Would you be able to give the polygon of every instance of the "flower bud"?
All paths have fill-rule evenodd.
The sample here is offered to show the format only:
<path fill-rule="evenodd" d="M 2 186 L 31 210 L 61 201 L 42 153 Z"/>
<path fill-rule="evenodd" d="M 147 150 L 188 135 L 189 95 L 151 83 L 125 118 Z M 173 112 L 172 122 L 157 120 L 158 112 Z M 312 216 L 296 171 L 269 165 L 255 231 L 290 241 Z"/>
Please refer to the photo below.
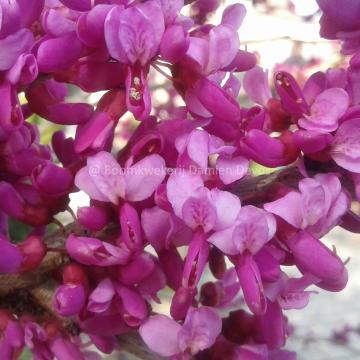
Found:
<path fill-rule="evenodd" d="M 73 176 L 71 172 L 66 168 L 61 167 L 56 165 L 49 161 L 37 166 L 32 173 L 32 180 L 33 184 L 39 191 L 48 195 L 61 195 L 65 194 L 69 192 L 73 184 Z"/>
<path fill-rule="evenodd" d="M 91 206 L 86 207 L 82 207 L 78 208 L 77 213 L 77 221 L 83 226 L 87 229 L 94 232 L 99 231 L 104 228 L 107 223 L 108 223 L 109 217 L 108 211 L 103 207 Z"/>
<path fill-rule="evenodd" d="M 172 299 L 170 311 L 171 316 L 177 321 L 179 320 L 183 320 L 186 316 L 188 310 L 192 304 L 193 301 L 197 291 L 196 288 L 189 288 L 182 287 L 178 288 L 174 295 Z"/>
<path fill-rule="evenodd" d="M 42 240 L 42 239 L 37 236 L 29 236 L 26 240 L 19 244 L 18 247 L 23 257 L 20 270 L 21 272 L 32 271 L 37 269 L 46 254 L 46 246 Z"/>
<path fill-rule="evenodd" d="M 82 284 L 64 284 L 58 288 L 55 292 L 53 299 L 53 306 L 58 313 L 63 316 L 73 316 L 79 313 L 83 307 L 85 303 L 85 293 L 84 288 Z"/>

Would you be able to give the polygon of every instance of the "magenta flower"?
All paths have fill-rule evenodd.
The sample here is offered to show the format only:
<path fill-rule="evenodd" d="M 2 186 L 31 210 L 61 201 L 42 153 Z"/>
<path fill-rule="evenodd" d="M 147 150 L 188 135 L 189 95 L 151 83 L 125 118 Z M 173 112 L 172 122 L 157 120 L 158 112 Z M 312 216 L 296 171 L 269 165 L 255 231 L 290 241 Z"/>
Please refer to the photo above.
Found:
<path fill-rule="evenodd" d="M 243 290 L 245 300 L 250 309 L 256 314 L 263 314 L 266 309 L 266 301 L 262 284 L 259 268 L 253 256 L 258 253 L 269 240 L 274 236 L 276 229 L 276 223 L 273 215 L 261 209 L 251 206 L 245 206 L 240 211 L 233 225 L 225 230 L 219 231 L 210 236 L 208 240 L 227 255 L 240 255 L 236 261 L 236 270 L 238 274 L 240 284 Z"/>
<path fill-rule="evenodd" d="M 142 324 L 139 331 L 142 338 L 150 349 L 162 356 L 169 357 L 182 354 L 190 356 L 196 355 L 199 352 L 212 346 L 221 330 L 221 321 L 215 311 L 207 307 L 202 307 L 198 309 L 193 308 L 188 311 L 184 324 L 182 326 L 164 315 L 158 315 L 150 317 L 147 321 Z"/>
<path fill-rule="evenodd" d="M 231 255 L 243 254 L 247 252 L 254 255 L 274 236 L 276 229 L 276 223 L 273 215 L 261 209 L 251 206 L 246 206 L 241 208 L 233 224 L 229 227 L 221 231 L 218 231 L 209 237 L 208 241 L 212 243 L 226 254 Z"/>
<path fill-rule="evenodd" d="M 83 286 L 80 284 L 64 284 L 57 289 L 54 295 L 53 300 L 53 306 L 56 311 L 62 316 L 71 316 L 75 315 L 79 313 L 83 307 L 85 303 L 85 294 Z"/>
<path fill-rule="evenodd" d="M 178 217 L 182 218 L 187 225 L 195 231 L 199 226 L 204 232 L 208 232 L 213 229 L 217 231 L 223 229 L 232 225 L 240 209 L 240 200 L 235 196 L 228 192 L 219 190 L 215 188 L 210 190 L 205 187 L 203 181 L 199 175 L 194 175 L 187 171 L 172 173 L 167 183 L 167 196 L 173 208 L 174 212 Z M 225 216 L 224 208 L 229 209 Z"/>
<path fill-rule="evenodd" d="M 146 82 L 146 78 L 149 64 L 152 59 L 157 53 L 164 30 L 164 16 L 158 1 L 151 0 L 144 3 L 138 4 L 124 9 L 120 6 L 114 7 L 109 13 L 106 18 L 105 25 L 105 38 L 107 47 L 111 56 L 122 63 L 128 65 L 128 72 L 126 80 L 127 102 L 128 109 L 134 113 L 135 117 L 141 120 L 145 119 L 150 114 L 151 104 L 149 89 Z"/>
<path fill-rule="evenodd" d="M 304 179 L 299 182 L 299 191 L 290 191 L 283 197 L 271 203 L 265 204 L 264 208 L 268 211 L 282 218 L 297 229 L 306 229 L 317 235 L 322 236 L 339 223 L 340 219 L 348 209 L 350 205 L 348 196 L 341 188 L 341 184 L 338 178 L 332 174 L 323 175 L 319 174 L 312 179 L 308 178 Z"/>
<path fill-rule="evenodd" d="M 70 256 L 80 263 L 85 265 L 108 266 L 118 265 L 127 263 L 130 256 L 129 250 L 125 247 L 121 247 L 115 246 L 107 242 L 93 238 L 85 237 L 78 237 L 72 234 L 67 239 L 66 244 L 66 248 Z"/>
<path fill-rule="evenodd" d="M 91 312 L 98 314 L 105 314 L 112 310 L 121 315 L 125 323 L 129 326 L 136 327 L 147 317 L 147 304 L 140 294 L 134 289 L 113 282 L 109 279 L 105 277 L 98 285 L 90 295 L 87 309 Z"/>

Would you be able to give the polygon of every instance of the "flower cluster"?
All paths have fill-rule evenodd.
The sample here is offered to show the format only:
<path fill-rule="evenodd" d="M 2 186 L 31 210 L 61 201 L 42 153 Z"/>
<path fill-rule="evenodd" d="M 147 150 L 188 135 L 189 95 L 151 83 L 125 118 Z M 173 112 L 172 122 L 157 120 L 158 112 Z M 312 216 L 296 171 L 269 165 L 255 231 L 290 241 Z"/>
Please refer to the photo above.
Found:
<path fill-rule="evenodd" d="M 358 55 L 354 55 L 348 68 L 314 73 L 301 88 L 289 73 L 281 71 L 274 74 L 274 93 L 270 89 L 267 72 L 257 66 L 255 55 L 241 49 L 238 34 L 246 12 L 242 4 L 231 5 L 224 10 L 220 24 L 206 24 L 207 15 L 218 8 L 219 1 L 147 0 L 62 0 L 0 1 L 0 213 L 0 270 L 1 274 L 31 275 L 52 252 L 61 252 L 69 262 L 48 276 L 57 286 L 52 296 L 53 317 L 28 312 L 0 310 L 0 359 L 15 359 L 25 345 L 37 359 L 94 359 L 97 355 L 87 349 L 90 343 L 106 354 L 115 350 L 117 337 L 136 331 L 151 351 L 170 359 L 295 359 L 296 354 L 284 349 L 286 338 L 293 333 L 284 311 L 306 307 L 314 291 L 307 288 L 312 285 L 328 291 L 340 291 L 347 285 L 348 275 L 345 262 L 320 239 L 337 225 L 358 233 L 360 220 L 350 209 L 352 197 L 360 199 L 360 85 Z M 341 19 L 334 1 L 318 0 L 324 14 L 321 22 L 323 36 L 344 39 L 344 52 L 353 53 L 360 49 L 358 34 L 358 5 L 352 0 L 343 2 Z M 90 197 L 90 205 L 78 208 L 75 229 L 60 246 L 45 239 L 47 227 L 58 213 L 68 209 L 69 194 L 81 190 Z M 299 175 L 295 182 L 276 181 L 265 191 L 250 186 L 246 198 L 236 195 L 243 182 L 252 180 L 251 166 L 253 162 L 269 168 L 292 167 Z M 50 146 L 40 144 L 39 127 L 30 119 L 33 114 L 59 125 L 76 127 L 75 138 L 68 137 L 64 131 L 54 132 Z M 153 76 L 155 72 L 166 77 L 171 88 L 165 109 L 166 119 L 160 119 L 152 98 Z M 113 145 L 119 120 L 127 112 L 132 113 L 138 125 L 121 151 Z M 95 107 L 87 103 L 69 103 L 67 97 L 69 87 L 89 93 L 104 92 Z M 8 227 L 11 218 L 31 227 L 24 241 L 11 238 Z M 151 306 L 164 300 L 164 288 L 171 295 L 169 316 L 154 313 Z M 242 85 L 253 106 L 241 108 L 237 99 L 241 85 L 237 73 L 245 72 Z M 291 278 L 284 270 L 295 266 L 301 275 Z M 190 17 L 181 13 L 185 7 L 190 8 Z M 80 333 L 86 334 L 90 342 L 84 343 Z M 176 97 L 182 97 L 183 105 L 177 106 Z"/>

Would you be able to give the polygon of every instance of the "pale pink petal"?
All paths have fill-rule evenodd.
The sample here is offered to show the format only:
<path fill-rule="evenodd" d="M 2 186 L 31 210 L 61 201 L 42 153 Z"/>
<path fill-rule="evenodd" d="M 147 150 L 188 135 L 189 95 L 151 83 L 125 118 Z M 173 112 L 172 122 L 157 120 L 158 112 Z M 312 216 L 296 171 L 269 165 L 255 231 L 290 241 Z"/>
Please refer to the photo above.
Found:
<path fill-rule="evenodd" d="M 319 95 L 311 107 L 310 114 L 309 116 L 306 115 L 298 121 L 300 126 L 308 130 L 321 130 L 326 132 L 330 132 L 336 130 L 338 126 L 338 121 L 348 108 L 349 106 L 349 97 L 345 90 L 338 88 L 332 88 L 326 90 Z"/>
<path fill-rule="evenodd" d="M 208 241 L 214 245 L 224 253 L 228 255 L 235 255 L 239 253 L 238 249 L 235 245 L 233 239 L 232 240 L 233 227 L 224 230 L 218 231 L 211 235 L 207 240 Z"/>
<path fill-rule="evenodd" d="M 119 199 L 120 198 L 124 198 L 125 190 L 125 184 L 122 173 L 122 170 L 120 166 L 116 161 L 111 154 L 104 151 L 102 151 L 93 156 L 88 157 L 87 164 L 87 168 L 90 175 L 92 179 L 96 186 L 102 194 L 108 198 L 112 203 L 117 204 Z"/>
<path fill-rule="evenodd" d="M 124 169 L 124 177 L 126 184 L 126 193 L 125 197 L 130 201 L 141 201 L 151 196 L 166 176 L 165 167 L 165 162 L 163 158 L 157 154 L 153 154 L 144 158 L 129 168 Z"/>
<path fill-rule="evenodd" d="M 264 209 L 269 212 L 274 214 L 280 217 L 296 228 L 301 228 L 302 222 L 302 214 L 300 205 L 301 201 L 301 194 L 295 191 L 291 191 L 283 197 L 270 203 L 264 204 Z"/>
<path fill-rule="evenodd" d="M 84 167 L 78 171 L 75 177 L 75 185 L 89 195 L 91 199 L 107 202 L 109 201 L 108 197 L 106 196 L 98 189 L 89 173 L 88 167 L 86 166 Z"/>
<path fill-rule="evenodd" d="M 148 347 L 153 351 L 162 356 L 168 357 L 173 356 L 181 352 L 178 346 L 178 334 L 181 328 L 181 326 L 173 320 L 168 317 L 164 315 L 157 315 L 151 317 L 140 326 L 139 331 L 140 335 Z"/>
<path fill-rule="evenodd" d="M 223 156 L 219 156 L 216 162 L 216 167 L 219 173 L 219 176 L 225 185 L 227 185 L 240 179 L 245 176 L 248 170 L 249 166 L 249 160 L 242 156 L 235 157 L 230 159 Z"/>
<path fill-rule="evenodd" d="M 237 217 L 241 207 L 241 203 L 239 198 L 230 192 L 218 190 L 219 189 L 215 188 L 211 190 L 211 194 L 212 204 L 215 206 L 217 214 L 217 220 L 213 230 L 222 230 L 229 227 L 233 225 Z"/>
<path fill-rule="evenodd" d="M 234 230 L 232 236 L 233 241 L 238 250 L 239 253 L 244 253 L 247 249 L 252 254 L 256 254 L 264 245 L 264 244 L 270 240 L 273 235 L 273 229 L 274 227 L 272 219 L 269 223 L 270 219 L 265 211 L 254 206 L 249 205 L 241 208 L 238 218 L 234 226 Z"/>
<path fill-rule="evenodd" d="M 242 4 L 236 3 L 238 4 L 231 5 L 225 8 L 224 13 L 223 11 L 221 23 L 224 25 L 230 26 L 237 30 L 239 29 L 245 17 L 246 13 L 246 9 L 244 5 Z"/>
<path fill-rule="evenodd" d="M 175 213 L 178 217 L 182 217 L 182 208 L 184 203 L 193 193 L 196 189 L 203 186 L 203 182 L 200 176 L 181 169 L 177 169 L 177 171 L 171 174 L 167 183 L 167 197 L 173 208 Z"/>
<path fill-rule="evenodd" d="M 214 226 L 217 220 L 217 215 L 216 210 L 212 204 L 210 200 L 210 193 L 208 189 L 203 187 L 196 190 L 194 194 L 185 201 L 182 208 L 182 218 L 187 225 L 194 230 L 198 229 L 200 226 L 204 232 L 209 232 Z"/>
<path fill-rule="evenodd" d="M 333 144 L 331 145 L 331 149 L 330 154 L 333 159 L 337 164 L 345 169 L 356 173 L 360 173 L 360 144 L 359 140 L 360 136 L 360 119 L 353 119 L 345 122 L 340 126 L 335 135 Z"/>
<path fill-rule="evenodd" d="M 268 81 L 268 72 L 263 70 L 261 67 L 257 66 L 247 72 L 244 77 L 243 83 L 245 91 L 251 100 L 258 104 L 265 106 L 271 97 L 271 92 Z"/>
<path fill-rule="evenodd" d="M 184 324 L 178 335 L 179 346 L 182 351 L 189 349 L 192 355 L 196 354 L 200 351 L 207 349 L 213 345 L 221 331 L 222 325 L 221 319 L 214 310 L 208 307 L 202 307 L 197 309 L 193 308 L 188 311 Z"/>

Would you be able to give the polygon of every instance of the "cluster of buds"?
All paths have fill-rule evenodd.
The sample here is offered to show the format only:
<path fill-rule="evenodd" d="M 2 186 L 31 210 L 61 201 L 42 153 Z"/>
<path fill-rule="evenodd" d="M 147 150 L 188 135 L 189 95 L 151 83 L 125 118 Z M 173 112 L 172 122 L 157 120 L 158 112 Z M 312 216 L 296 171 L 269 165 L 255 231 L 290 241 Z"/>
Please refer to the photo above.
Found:
<path fill-rule="evenodd" d="M 247 11 L 242 4 L 234 4 L 224 10 L 220 23 L 216 25 L 206 23 L 208 16 L 219 7 L 220 1 L 145 0 L 33 0 L 30 5 L 26 0 L 0 1 L 0 213 L 0 273 L 21 275 L 38 269 L 47 253 L 57 251 L 67 257 L 69 264 L 48 275 L 58 286 L 52 297 L 53 317 L 0 310 L 0 359 L 17 359 L 25 345 L 38 360 L 94 359 L 97 355 L 87 349 L 91 344 L 104 353 L 112 353 L 118 338 L 136 330 L 150 351 L 174 360 L 203 359 L 294 360 L 297 354 L 283 348 L 292 331 L 284 312 L 305 307 L 316 292 L 307 288 L 314 286 L 329 291 L 341 291 L 347 285 L 348 273 L 344 261 L 320 239 L 338 224 L 355 233 L 360 230 L 360 218 L 351 211 L 351 199 L 360 200 L 360 98 L 358 16 L 360 6 L 351 0 L 344 1 L 340 18 L 333 0 L 317 0 L 324 13 L 321 23 L 323 36 L 343 39 L 345 53 L 355 53 L 347 69 L 332 69 L 312 75 L 302 88 L 287 71 L 274 73 L 274 93 L 270 88 L 266 72 L 258 66 L 255 54 L 240 49 L 239 30 Z M 43 238 L 55 215 L 68 209 L 69 195 L 80 190 L 90 197 L 90 205 L 78 209 L 75 221 L 86 233 L 70 233 L 60 247 Z M 276 181 L 263 193 L 251 187 L 245 199 L 235 194 L 243 182 L 251 180 L 253 162 L 269 168 L 296 167 L 301 175 L 295 184 Z M 39 128 L 30 120 L 34 114 L 55 124 L 77 128 L 73 139 L 61 131 L 54 132 L 50 147 L 40 143 Z M 129 111 L 137 123 L 123 149 L 115 148 L 118 122 Z M 167 79 L 169 103 L 156 108 L 152 91 L 155 72 Z M 95 107 L 87 103 L 70 103 L 67 99 L 69 87 L 91 93 L 104 92 Z M 30 226 L 25 240 L 11 238 L 8 227 L 11 218 Z M 153 304 L 164 302 L 163 289 L 171 295 L 169 315 L 153 313 Z M 241 85 L 238 73 L 243 73 L 243 89 L 254 105 L 242 108 L 237 100 Z M 300 277 L 290 277 L 285 270 L 296 266 Z M 64 325 L 69 321 L 77 325 L 75 334 Z M 90 339 L 83 344 L 84 334 Z"/>

